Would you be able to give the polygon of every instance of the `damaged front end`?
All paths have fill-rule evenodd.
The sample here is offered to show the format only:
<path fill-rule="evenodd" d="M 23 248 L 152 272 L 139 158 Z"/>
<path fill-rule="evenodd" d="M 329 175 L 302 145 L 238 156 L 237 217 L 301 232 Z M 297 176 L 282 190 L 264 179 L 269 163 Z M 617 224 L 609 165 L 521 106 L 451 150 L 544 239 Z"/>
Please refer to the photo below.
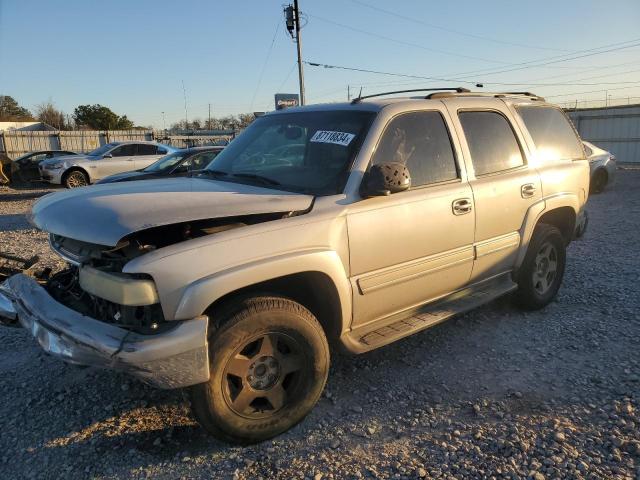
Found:
<path fill-rule="evenodd" d="M 126 265 L 137 258 L 168 246 L 235 229 L 307 213 L 313 204 L 313 196 L 271 191 L 256 186 L 227 184 L 196 179 L 174 179 L 174 181 L 133 182 L 129 185 L 106 185 L 45 196 L 34 205 L 31 219 L 35 226 L 50 233 L 49 242 L 52 249 L 69 263 L 67 268 L 50 276 L 46 282 L 39 282 L 31 276 L 23 274 L 12 275 L 0 285 L 0 322 L 19 324 L 30 331 L 45 351 L 68 362 L 121 370 L 159 388 L 178 388 L 205 382 L 209 379 L 209 368 L 207 334 L 208 318 L 204 315 L 180 321 L 165 317 L 154 278 L 144 273 L 126 273 Z M 171 275 L 175 272 L 167 271 L 160 274 Z"/>
<path fill-rule="evenodd" d="M 17 317 L 21 326 L 30 331 L 45 352 L 71 363 L 121 370 L 159 388 L 179 388 L 207 381 L 209 377 L 207 337 L 208 320 L 206 316 L 176 323 L 173 327 L 159 333 L 148 335 L 97 320 L 65 306 L 58 302 L 40 285 L 34 279 L 22 274 L 12 276 L 0 286 L 0 315 Z"/>

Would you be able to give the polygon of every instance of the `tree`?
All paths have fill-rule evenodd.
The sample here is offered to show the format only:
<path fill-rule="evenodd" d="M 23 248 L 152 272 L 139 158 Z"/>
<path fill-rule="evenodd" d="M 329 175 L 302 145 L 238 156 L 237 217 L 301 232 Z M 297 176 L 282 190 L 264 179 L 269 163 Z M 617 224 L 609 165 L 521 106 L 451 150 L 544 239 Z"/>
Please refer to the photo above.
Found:
<path fill-rule="evenodd" d="M 75 122 L 78 127 L 87 127 L 96 130 L 123 130 L 133 128 L 134 124 L 128 119 L 126 115 L 119 116 L 107 107 L 97 104 L 93 105 L 81 105 L 75 108 L 73 116 Z"/>
<path fill-rule="evenodd" d="M 57 109 L 51 100 L 50 100 L 36 106 L 35 111 L 37 120 L 48 124 L 60 130 L 67 130 L 72 127 L 67 123 L 67 118 L 64 112 Z"/>
<path fill-rule="evenodd" d="M 28 121 L 33 120 L 33 117 L 27 108 L 21 107 L 13 97 L 6 95 L 0 95 L 0 121 Z"/>

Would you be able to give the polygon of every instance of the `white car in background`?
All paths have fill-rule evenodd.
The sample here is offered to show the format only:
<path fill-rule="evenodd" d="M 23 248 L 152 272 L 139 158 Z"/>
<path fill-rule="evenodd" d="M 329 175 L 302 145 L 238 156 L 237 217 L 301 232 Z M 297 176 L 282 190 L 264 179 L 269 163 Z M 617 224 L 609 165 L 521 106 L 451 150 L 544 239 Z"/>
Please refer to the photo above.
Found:
<path fill-rule="evenodd" d="M 601 193 L 605 187 L 613 182 L 615 177 L 617 163 L 615 155 L 598 147 L 591 143 L 584 141 L 583 142 L 590 166 L 590 173 L 591 177 L 590 186 L 590 193 Z"/>
<path fill-rule="evenodd" d="M 163 156 L 176 150 L 175 148 L 165 145 L 152 142 L 112 142 L 104 145 L 87 154 L 59 157 L 44 161 L 39 164 L 40 175 L 43 181 L 55 184 L 63 184 L 67 189 L 89 185 L 105 177 L 119 173 L 142 169 L 150 165 Z"/>

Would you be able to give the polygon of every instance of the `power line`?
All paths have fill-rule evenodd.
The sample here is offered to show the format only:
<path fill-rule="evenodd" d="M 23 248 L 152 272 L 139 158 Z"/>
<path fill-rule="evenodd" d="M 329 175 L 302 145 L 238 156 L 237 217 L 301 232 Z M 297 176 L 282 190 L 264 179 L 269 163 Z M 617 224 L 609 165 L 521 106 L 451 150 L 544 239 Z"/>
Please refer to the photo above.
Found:
<path fill-rule="evenodd" d="M 458 73 L 452 75 L 475 75 L 479 74 L 490 75 L 509 72 L 519 70 L 530 68 L 536 68 L 557 63 L 563 62 L 610 52 L 640 46 L 640 38 L 616 43 L 575 52 L 571 56 L 565 55 L 554 56 L 542 59 L 513 64 L 513 68 L 505 70 L 495 70 L 487 68 L 482 70 L 471 71 Z M 630 45 L 624 45 L 629 43 L 633 43 Z M 582 54 L 577 56 L 574 54 Z M 608 48 L 610 47 L 617 47 L 615 48 Z M 608 50 L 601 50 L 606 48 Z"/>
<path fill-rule="evenodd" d="M 349 26 L 314 14 L 306 13 L 309 17 L 359 33 L 373 37 L 403 45 L 421 49 L 427 51 L 438 54 L 462 58 L 481 61 L 489 63 L 508 65 L 513 65 L 507 62 L 461 54 L 452 52 L 435 49 L 418 44 L 397 39 L 376 33 Z"/>
<path fill-rule="evenodd" d="M 254 102 L 261 84 L 264 73 L 275 43 L 276 37 L 280 27 L 280 21 L 278 21 L 273 37 L 264 62 L 260 73 L 257 85 L 252 98 L 249 111 L 253 111 Z"/>
<path fill-rule="evenodd" d="M 545 98 L 555 98 L 565 96 L 580 95 L 592 93 L 598 93 L 608 91 L 612 91 L 633 88 L 636 86 L 625 86 L 623 87 L 609 88 L 589 91 L 577 92 L 566 93 L 562 94 L 550 95 L 545 95 Z"/>
<path fill-rule="evenodd" d="M 457 82 L 471 84 L 476 84 L 477 82 L 453 78 L 446 78 L 388 72 L 360 68 L 339 66 L 305 61 L 305 63 L 311 66 L 360 72 L 410 78 L 449 82 Z M 640 80 L 636 81 L 609 82 L 589 83 L 577 83 L 573 82 L 567 83 L 539 83 L 513 82 L 479 82 L 485 84 L 511 86 L 568 86 L 581 85 L 586 86 L 605 85 L 609 84 L 616 85 L 627 83 L 640 84 Z"/>
<path fill-rule="evenodd" d="M 486 36 L 469 33 L 438 25 L 426 22 L 419 19 L 405 16 L 367 3 L 359 0 L 351 0 L 351 2 L 382 13 L 425 26 L 443 31 L 470 38 L 478 39 L 495 43 L 513 46 L 540 50 L 555 51 L 570 51 L 570 50 L 546 47 L 511 42 L 493 38 Z"/>
<path fill-rule="evenodd" d="M 280 92 L 289 79 L 291 75 L 295 69 L 297 65 L 297 61 L 293 63 L 287 75 L 276 91 L 276 92 Z"/>

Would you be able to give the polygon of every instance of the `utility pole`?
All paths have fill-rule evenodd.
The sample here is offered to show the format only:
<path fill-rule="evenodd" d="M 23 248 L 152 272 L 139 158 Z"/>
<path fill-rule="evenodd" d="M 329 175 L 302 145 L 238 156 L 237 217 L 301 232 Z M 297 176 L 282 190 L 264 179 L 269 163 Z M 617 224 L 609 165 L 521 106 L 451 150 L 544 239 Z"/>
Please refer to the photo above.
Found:
<path fill-rule="evenodd" d="M 351 99 L 350 94 L 350 85 L 347 85 L 347 99 L 349 103 Z"/>
<path fill-rule="evenodd" d="M 166 134 L 166 127 L 165 116 L 165 112 L 163 111 L 160 113 L 162 114 L 163 124 L 163 129 L 165 132 Z"/>
<path fill-rule="evenodd" d="M 297 45 L 297 56 L 299 79 L 300 101 L 300 105 L 305 105 L 304 72 L 303 69 L 301 44 L 300 29 L 301 29 L 300 22 L 300 16 L 298 4 L 298 0 L 294 0 L 293 6 L 289 5 L 284 9 L 287 29 Z"/>
<path fill-rule="evenodd" d="M 209 106 L 208 123 L 208 129 L 211 130 L 212 130 L 211 123 L 211 103 L 209 103 L 208 106 Z"/>
<path fill-rule="evenodd" d="M 188 130 L 188 121 L 187 102 L 186 91 L 184 83 L 184 80 L 182 80 L 183 96 L 184 100 L 185 116 L 185 130 Z"/>

